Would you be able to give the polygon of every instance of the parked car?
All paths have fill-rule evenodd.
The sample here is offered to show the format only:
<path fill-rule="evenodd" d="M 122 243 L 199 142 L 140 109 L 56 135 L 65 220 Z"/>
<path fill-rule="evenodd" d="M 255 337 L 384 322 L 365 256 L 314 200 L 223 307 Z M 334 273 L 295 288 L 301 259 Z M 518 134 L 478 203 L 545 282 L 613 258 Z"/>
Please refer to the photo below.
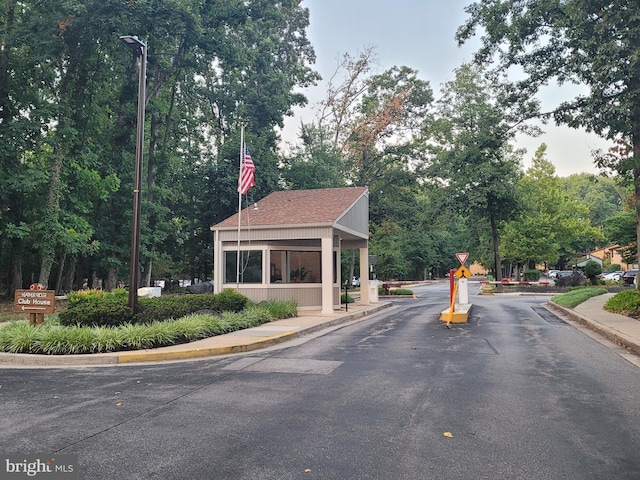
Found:
<path fill-rule="evenodd" d="M 360 285 L 360 281 L 359 277 L 355 277 L 355 275 L 352 279 L 352 286 L 355 287 L 359 287 Z"/>
<path fill-rule="evenodd" d="M 602 280 L 607 281 L 619 282 L 620 281 L 622 277 L 624 272 L 620 271 L 616 271 L 616 272 L 603 273 L 600 277 Z"/>
<path fill-rule="evenodd" d="M 574 286 L 585 285 L 587 281 L 586 277 L 582 271 L 578 269 L 574 270 L 563 270 L 558 272 L 554 284 L 561 287 Z"/>
<path fill-rule="evenodd" d="M 561 278 L 570 276 L 575 272 L 579 273 L 580 275 L 584 276 L 583 272 L 579 270 L 563 270 L 557 272 L 555 278 Z"/>
<path fill-rule="evenodd" d="M 623 283 L 628 285 L 632 285 L 634 284 L 634 280 L 639 270 L 635 269 L 630 269 L 632 270 L 627 270 L 623 275 L 622 277 Z"/>
<path fill-rule="evenodd" d="M 557 278 L 557 273 L 560 271 L 558 270 L 549 270 L 548 273 L 548 278 Z"/>

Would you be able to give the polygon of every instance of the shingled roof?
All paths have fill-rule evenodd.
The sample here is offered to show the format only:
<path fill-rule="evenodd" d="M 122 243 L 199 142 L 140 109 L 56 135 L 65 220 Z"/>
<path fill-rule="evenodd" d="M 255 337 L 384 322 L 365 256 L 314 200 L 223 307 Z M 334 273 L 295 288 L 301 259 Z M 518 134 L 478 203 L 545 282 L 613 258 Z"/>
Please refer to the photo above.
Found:
<path fill-rule="evenodd" d="M 313 224 L 318 225 L 331 225 L 339 219 L 361 196 L 367 192 L 367 187 L 347 187 L 341 188 L 282 191 L 274 192 L 257 202 L 257 209 L 252 205 L 242 211 L 241 222 L 243 226 L 251 225 L 251 227 Z M 224 229 L 238 226 L 238 213 L 213 226 L 212 229 Z"/>

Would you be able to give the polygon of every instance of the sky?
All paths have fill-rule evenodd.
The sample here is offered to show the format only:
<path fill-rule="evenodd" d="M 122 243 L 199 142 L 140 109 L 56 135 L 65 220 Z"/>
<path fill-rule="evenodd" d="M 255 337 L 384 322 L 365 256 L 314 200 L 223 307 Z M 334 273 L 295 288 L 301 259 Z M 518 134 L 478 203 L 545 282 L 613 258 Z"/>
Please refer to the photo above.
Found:
<path fill-rule="evenodd" d="M 314 106 L 325 96 L 327 81 L 335 71 L 339 61 L 345 53 L 355 56 L 366 48 L 374 48 L 381 72 L 393 66 L 407 66 L 417 71 L 420 78 L 429 81 L 437 99 L 441 86 L 454 78 L 453 70 L 471 59 L 479 44 L 477 38 L 459 48 L 454 38 L 457 28 L 469 18 L 463 8 L 473 0 L 302 0 L 302 6 L 310 10 L 310 25 L 307 30 L 307 35 L 316 52 L 316 63 L 312 67 L 324 77 L 317 86 L 302 90 L 310 101 L 307 107 L 294 109 L 294 116 L 286 120 L 283 135 L 285 141 L 294 142 L 301 121 L 310 122 L 315 118 Z M 590 153 L 595 149 L 607 149 L 610 143 L 593 134 L 550 123 L 541 127 L 545 134 L 534 138 L 522 135 L 517 137 L 515 147 L 526 149 L 523 165 L 526 169 L 537 148 L 544 142 L 547 146 L 546 158 L 555 165 L 557 175 L 562 177 L 581 172 L 598 173 Z M 543 110 L 548 110 L 564 99 L 571 98 L 576 94 L 567 88 L 542 91 L 540 98 Z"/>

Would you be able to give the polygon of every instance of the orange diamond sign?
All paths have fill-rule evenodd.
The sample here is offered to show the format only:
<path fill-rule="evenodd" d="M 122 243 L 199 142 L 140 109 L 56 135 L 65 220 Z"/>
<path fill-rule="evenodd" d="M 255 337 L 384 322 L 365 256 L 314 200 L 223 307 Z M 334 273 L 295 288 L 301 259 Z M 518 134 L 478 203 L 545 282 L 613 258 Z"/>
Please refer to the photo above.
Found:
<path fill-rule="evenodd" d="M 459 267 L 455 273 L 455 274 L 459 279 L 463 279 L 463 278 L 467 279 L 471 277 L 471 272 L 463 265 Z"/>

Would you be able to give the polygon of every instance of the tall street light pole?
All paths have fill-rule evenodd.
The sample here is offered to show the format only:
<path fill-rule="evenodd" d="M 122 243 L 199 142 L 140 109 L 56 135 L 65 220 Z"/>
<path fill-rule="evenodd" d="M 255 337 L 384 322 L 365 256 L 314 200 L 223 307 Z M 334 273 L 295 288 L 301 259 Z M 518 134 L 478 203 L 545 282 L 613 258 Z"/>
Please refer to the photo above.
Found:
<path fill-rule="evenodd" d="M 135 170 L 133 196 L 133 207 L 130 268 L 129 285 L 129 298 L 128 305 L 136 314 L 138 305 L 138 277 L 140 241 L 141 217 L 141 183 L 143 159 L 144 126 L 145 118 L 146 80 L 147 45 L 136 36 L 120 36 L 121 41 L 134 51 L 139 58 L 139 75 L 136 143 L 135 160 Z"/>

